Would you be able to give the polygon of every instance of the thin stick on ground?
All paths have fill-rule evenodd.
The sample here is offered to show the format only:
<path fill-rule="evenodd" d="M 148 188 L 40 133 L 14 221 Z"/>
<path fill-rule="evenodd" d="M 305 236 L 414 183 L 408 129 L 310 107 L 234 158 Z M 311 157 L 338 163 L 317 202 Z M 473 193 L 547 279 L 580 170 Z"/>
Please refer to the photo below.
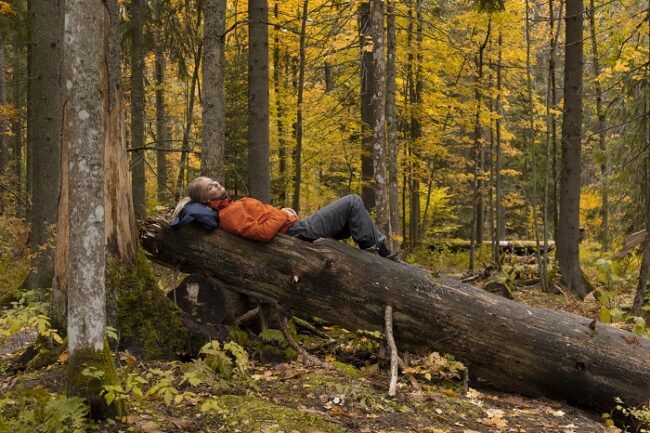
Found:
<path fill-rule="evenodd" d="M 244 323 L 258 315 L 260 311 L 260 307 L 259 306 L 250 310 L 238 317 L 234 320 L 234 326 L 238 326 Z"/>
<path fill-rule="evenodd" d="M 323 366 L 325 365 L 321 360 L 314 356 L 310 354 L 295 340 L 288 327 L 288 319 L 284 314 L 280 314 L 280 327 L 289 345 L 301 355 L 304 363 L 310 365 Z"/>
<path fill-rule="evenodd" d="M 393 327 L 392 306 L 388 305 L 385 310 L 385 330 L 387 342 L 390 349 L 390 355 L 391 377 L 389 387 L 389 396 L 396 396 L 396 391 L 398 375 L 398 353 L 393 334 Z"/>

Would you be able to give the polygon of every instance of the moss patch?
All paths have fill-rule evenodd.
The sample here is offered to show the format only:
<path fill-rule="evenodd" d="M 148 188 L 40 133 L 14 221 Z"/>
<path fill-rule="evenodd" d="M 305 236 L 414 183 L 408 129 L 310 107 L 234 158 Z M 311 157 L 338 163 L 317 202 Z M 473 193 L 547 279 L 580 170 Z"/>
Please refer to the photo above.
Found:
<path fill-rule="evenodd" d="M 257 432 L 274 433 L 294 431 L 305 432 L 344 432 L 342 428 L 318 415 L 313 413 L 301 411 L 297 409 L 277 405 L 253 396 L 224 395 L 212 399 L 204 406 L 208 411 L 216 415 L 224 425 L 237 429 L 243 432 Z"/>
<path fill-rule="evenodd" d="M 140 248 L 132 266 L 127 267 L 115 261 L 110 262 L 107 271 L 107 282 L 111 290 L 115 290 L 116 302 L 116 324 L 122 340 L 127 348 L 146 359 L 172 358 L 178 352 L 191 352 L 193 347 L 188 330 L 184 326 L 179 313 L 180 311 L 165 295 L 159 288 L 151 266 Z"/>
<path fill-rule="evenodd" d="M 351 365 L 336 361 L 332 363 L 335 368 L 343 373 L 347 376 L 353 378 L 360 378 L 364 377 L 364 373 L 362 371 Z"/>
<path fill-rule="evenodd" d="M 122 400 L 115 400 L 111 405 L 107 405 L 106 400 L 101 394 L 105 385 L 119 385 L 119 380 L 108 344 L 105 343 L 103 350 L 84 349 L 78 350 L 71 354 L 68 361 L 68 372 L 67 391 L 68 395 L 75 395 L 85 399 L 90 407 L 90 414 L 92 418 L 103 419 L 108 417 L 123 416 L 127 414 L 126 402 Z"/>

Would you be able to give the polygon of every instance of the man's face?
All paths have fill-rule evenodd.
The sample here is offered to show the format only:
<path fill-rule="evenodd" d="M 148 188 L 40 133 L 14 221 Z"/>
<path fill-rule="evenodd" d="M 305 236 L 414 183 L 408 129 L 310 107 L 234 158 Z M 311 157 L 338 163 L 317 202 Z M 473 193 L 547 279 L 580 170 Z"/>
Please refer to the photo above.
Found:
<path fill-rule="evenodd" d="M 226 196 L 226 191 L 224 187 L 218 182 L 211 179 L 206 180 L 204 185 L 206 193 L 207 200 L 221 199 Z"/>

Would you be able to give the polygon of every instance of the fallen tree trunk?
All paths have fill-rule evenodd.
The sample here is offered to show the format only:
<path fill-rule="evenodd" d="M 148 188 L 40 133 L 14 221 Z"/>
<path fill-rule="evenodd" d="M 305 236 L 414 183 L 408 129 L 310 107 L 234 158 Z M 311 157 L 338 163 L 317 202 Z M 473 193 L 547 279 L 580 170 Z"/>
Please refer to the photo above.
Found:
<path fill-rule="evenodd" d="M 592 409 L 607 410 L 613 407 L 615 397 L 620 397 L 629 405 L 646 404 L 650 395 L 650 340 L 579 316 L 532 307 L 503 298 L 451 279 L 436 279 L 418 267 L 398 264 L 334 241 L 305 242 L 282 235 L 266 244 L 248 240 L 218 230 L 209 234 L 193 226 L 174 232 L 163 219 L 154 219 L 145 223 L 141 231 L 141 241 L 151 260 L 187 273 L 203 273 L 225 283 L 232 289 L 287 308 L 294 314 L 303 317 L 318 316 L 350 329 L 383 330 L 385 305 L 393 306 L 394 334 L 399 349 L 420 352 L 435 350 L 451 354 L 466 364 L 473 379 L 526 395 L 542 395 Z"/>

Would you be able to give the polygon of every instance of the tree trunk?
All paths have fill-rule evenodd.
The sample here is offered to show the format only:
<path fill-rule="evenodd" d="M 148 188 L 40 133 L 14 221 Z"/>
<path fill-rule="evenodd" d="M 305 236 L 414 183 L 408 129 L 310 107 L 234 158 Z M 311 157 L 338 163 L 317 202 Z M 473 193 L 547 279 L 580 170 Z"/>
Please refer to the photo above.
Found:
<path fill-rule="evenodd" d="M 559 219 L 558 164 L 557 120 L 556 115 L 552 113 L 550 121 L 552 161 L 551 166 L 551 175 L 552 181 L 551 198 L 553 229 L 553 239 L 558 240 Z M 549 0 L 549 15 L 551 19 L 549 21 L 551 39 L 549 59 L 549 69 L 552 107 L 556 109 L 559 103 L 557 95 L 556 70 L 557 48 L 562 19 L 563 3 L 564 0 L 560 0 L 558 11 L 557 28 L 553 36 L 553 28 L 555 21 L 555 16 L 553 10 L 554 0 Z"/>
<path fill-rule="evenodd" d="M 144 137 L 144 59 L 145 55 L 144 38 L 144 26 L 146 18 L 146 6 L 143 0 L 133 0 L 129 6 L 131 41 L 130 47 L 131 55 L 131 77 L 130 81 L 131 89 L 131 122 L 130 126 L 131 146 L 134 150 L 131 155 L 132 159 L 131 166 L 132 194 L 136 219 L 142 219 L 145 214 L 145 193 L 146 187 Z"/>
<path fill-rule="evenodd" d="M 395 5 L 393 1 L 387 1 L 387 54 L 386 77 L 387 82 L 386 89 L 386 120 L 388 157 L 390 222 L 391 232 L 390 237 L 393 250 L 398 251 L 400 247 L 402 236 L 398 201 L 399 197 L 398 186 L 398 162 L 397 155 L 398 151 L 397 136 L 396 91 L 396 50 L 397 44 L 395 18 Z"/>
<path fill-rule="evenodd" d="M 482 127 L 480 122 L 482 103 L 482 95 L 484 52 L 490 38 L 491 30 L 491 17 L 489 17 L 485 38 L 479 48 L 477 59 L 477 74 L 475 92 L 476 109 L 475 113 L 473 154 L 474 158 L 473 177 L 473 190 L 474 202 L 471 226 L 471 230 L 469 258 L 469 272 L 474 271 L 475 265 L 475 249 L 478 244 L 479 250 L 483 240 L 482 237 L 483 217 L 482 219 L 483 207 L 481 171 L 481 160 L 482 148 L 481 143 L 482 137 Z"/>
<path fill-rule="evenodd" d="M 278 140 L 278 146 L 279 168 L 277 183 L 277 191 L 281 205 L 286 206 L 287 202 L 287 143 L 284 120 L 285 114 L 281 79 L 280 74 L 282 68 L 281 61 L 281 54 L 280 29 L 278 25 L 274 29 L 273 62 L 273 73 L 276 115 L 276 120 Z M 277 24 L 279 18 L 279 0 L 276 0 L 274 4 L 274 18 Z"/>
<path fill-rule="evenodd" d="M 308 17 L 308 0 L 303 0 L 301 16 L 301 23 L 299 49 L 299 67 L 297 89 L 297 113 L 295 130 L 296 136 L 296 146 L 294 150 L 294 186 L 292 206 L 296 213 L 300 213 L 300 189 L 302 178 L 302 162 L 303 130 L 303 99 L 304 91 L 306 52 L 305 53 L 306 33 L 306 28 Z"/>
<path fill-rule="evenodd" d="M 8 138 L 10 128 L 9 123 L 3 116 L 0 120 L 0 174 L 3 173 L 9 161 Z M 0 31 L 0 106 L 7 104 L 6 80 L 5 43 L 2 33 Z M 3 209 L 5 204 L 0 201 L 0 213 Z"/>
<path fill-rule="evenodd" d="M 225 36 L 226 2 L 222 0 L 205 0 L 204 5 L 205 11 L 204 34 L 204 48 L 202 110 L 202 134 L 201 174 L 211 177 L 222 183 L 225 181 L 224 162 L 225 140 Z"/>
<path fill-rule="evenodd" d="M 409 247 L 412 252 L 420 239 L 420 180 L 419 165 L 420 153 L 419 148 L 422 135 L 422 126 L 419 118 L 419 114 L 423 83 L 422 72 L 423 62 L 421 51 L 423 39 L 423 29 L 422 6 L 423 0 L 415 0 L 416 8 L 415 25 L 416 29 L 415 46 L 415 55 L 410 58 L 413 70 L 412 79 L 410 86 L 410 99 L 411 107 L 410 128 L 411 160 L 413 161 L 411 169 L 411 175 L 409 184 L 410 196 L 410 208 L 409 221 L 410 226 Z"/>
<path fill-rule="evenodd" d="M 503 206 L 503 195 L 501 169 L 502 162 L 501 161 L 502 154 L 501 149 L 501 120 L 503 116 L 503 109 L 501 103 L 502 79 L 503 79 L 502 64 L 503 36 L 500 30 L 498 38 L 498 51 L 496 89 L 496 99 L 495 103 L 496 107 L 495 132 L 495 166 L 494 170 L 495 184 L 495 218 L 496 222 L 495 233 L 495 238 L 494 259 L 497 268 L 501 270 L 501 258 L 499 246 L 501 240 L 505 240 L 505 214 Z"/>
<path fill-rule="evenodd" d="M 154 76 L 156 85 L 155 98 L 156 120 L 156 148 L 158 149 L 156 153 L 156 170 L 157 200 L 159 205 L 165 204 L 170 199 L 169 188 L 167 184 L 168 172 L 167 152 L 170 148 L 171 140 L 171 136 L 169 128 L 165 103 L 165 76 L 166 62 L 163 47 L 162 23 L 161 19 L 162 9 L 162 0 L 157 0 L 154 6 L 154 20 L 156 27 L 154 30 L 155 58 L 155 67 Z"/>
<path fill-rule="evenodd" d="M 614 397 L 618 396 L 628 404 L 643 404 L 650 396 L 650 340 L 610 326 L 598 324 L 595 332 L 590 328 L 590 319 L 521 304 L 474 288 L 454 280 L 433 278 L 421 268 L 397 264 L 334 241 L 305 242 L 282 235 L 269 243 L 250 241 L 218 230 L 210 234 L 193 227 L 173 232 L 164 220 L 148 220 L 141 232 L 141 242 L 153 261 L 189 273 L 200 273 L 213 277 L 239 292 L 250 294 L 272 304 L 278 304 L 303 317 L 318 316 L 350 329 L 383 330 L 385 305 L 392 305 L 394 311 L 395 337 L 400 348 L 421 353 L 436 350 L 454 355 L 468 366 L 471 377 L 511 391 L 567 400 L 574 404 L 607 411 L 615 405 Z"/>
<path fill-rule="evenodd" d="M 28 179 L 31 202 L 39 204 L 28 210 L 31 229 L 30 245 L 33 256 L 31 264 L 32 271 L 27 282 L 29 288 L 44 288 L 50 286 L 53 273 L 53 250 L 48 240 L 53 226 L 56 222 L 57 212 L 58 189 L 60 174 L 61 112 L 61 87 L 60 72 L 63 25 L 62 4 L 61 0 L 32 0 L 29 5 L 31 30 L 30 35 L 28 77 L 34 77 L 28 81 Z"/>
<path fill-rule="evenodd" d="M 531 24 L 529 8 L 529 1 L 525 0 L 526 34 L 526 73 L 528 108 L 528 136 L 531 160 L 532 193 L 531 197 L 534 237 L 536 244 L 536 254 L 535 254 L 543 291 L 548 293 L 547 262 L 547 258 L 545 254 L 543 259 L 540 250 L 538 207 L 537 157 L 536 142 L 536 132 L 534 119 L 533 81 L 531 75 Z"/>
<path fill-rule="evenodd" d="M 269 76 L 268 53 L 268 7 L 267 0 L 248 0 L 249 43 L 248 70 L 248 181 L 249 195 L 266 203 L 270 202 L 270 156 L 269 133 Z"/>
<path fill-rule="evenodd" d="M 105 276 L 106 254 L 105 245 L 104 170 L 103 146 L 107 96 L 103 91 L 107 85 L 105 40 L 108 33 L 103 30 L 110 25 L 109 14 L 100 0 L 68 0 L 65 5 L 66 24 L 65 28 L 63 74 L 67 90 L 64 104 L 63 145 L 67 150 L 68 179 L 67 183 L 68 209 L 66 225 L 75 229 L 67 231 L 67 243 L 68 325 L 68 394 L 80 396 L 88 400 L 93 418 L 125 415 L 125 406 L 123 400 L 108 406 L 101 393 L 103 384 L 117 384 L 118 380 L 112 358 L 106 342 Z M 82 370 L 92 368 L 102 373 L 102 378 L 84 376 Z"/>
<path fill-rule="evenodd" d="M 361 85 L 360 96 L 361 118 L 361 172 L 362 198 L 366 209 L 371 210 L 375 208 L 375 190 L 373 186 L 373 178 L 374 174 L 373 161 L 373 129 L 374 122 L 373 117 L 372 96 L 374 93 L 374 69 L 370 12 L 370 6 L 368 2 L 363 2 L 359 4 L 359 26 L 361 54 Z"/>
<path fill-rule="evenodd" d="M 376 219 L 378 226 L 382 232 L 389 236 L 391 232 L 390 223 L 390 212 L 388 200 L 386 160 L 386 63 L 384 52 L 385 46 L 384 19 L 384 8 L 383 1 L 377 0 L 371 0 L 369 8 L 370 18 L 370 26 L 373 42 L 373 92 L 371 101 L 373 114 L 373 163 L 376 215 Z"/>
<path fill-rule="evenodd" d="M 23 136 L 21 116 L 17 116 L 12 123 L 13 142 L 12 151 L 13 166 L 16 185 L 18 185 L 19 196 L 25 197 L 24 192 L 23 172 L 22 141 Z M 12 87 L 12 103 L 17 110 L 20 110 L 23 105 L 23 101 L 19 77 L 19 71 L 22 71 L 19 60 L 22 56 L 21 50 L 14 44 L 14 57 Z M 21 203 L 20 199 L 16 198 L 16 215 L 20 217 L 24 217 L 26 213 L 26 203 Z"/>
<path fill-rule="evenodd" d="M 562 282 L 581 299 L 587 294 L 587 285 L 579 264 L 580 223 L 579 219 L 582 123 L 582 80 L 583 58 L 583 5 L 582 0 L 566 0 L 566 31 L 565 54 L 564 89 L 564 105 L 562 129 L 562 148 L 560 198 L 559 203 L 560 214 L 557 232 L 557 251 L 556 255 L 562 276 Z"/>
<path fill-rule="evenodd" d="M 645 140 L 646 153 L 645 170 L 645 183 L 644 181 L 645 191 L 644 197 L 645 203 L 645 231 L 646 235 L 643 244 L 642 253 L 642 259 L 639 272 L 639 278 L 631 312 L 636 316 L 641 316 L 647 288 L 648 275 L 650 272 L 650 236 L 647 235 L 650 231 L 650 63 L 646 68 L 646 89 L 645 108 L 644 112 L 647 113 L 645 117 L 645 131 L 646 135 Z M 647 26 L 650 30 L 650 19 Z M 650 47 L 650 39 L 647 46 Z"/>
<path fill-rule="evenodd" d="M 590 35 L 592 47 L 592 58 L 594 81 L 594 89 L 596 93 L 596 104 L 598 143 L 598 148 L 600 152 L 601 200 L 601 224 L 599 236 L 602 250 L 606 252 L 609 248 L 609 230 L 608 226 L 609 214 L 609 158 L 606 147 L 606 119 L 603 104 L 603 96 L 602 87 L 598 78 L 600 74 L 600 68 L 597 39 L 596 34 L 596 10 L 594 0 L 590 0 L 590 13 L 588 13 L 590 24 Z"/>
<path fill-rule="evenodd" d="M 194 65 L 189 92 L 187 109 L 185 117 L 185 124 L 183 130 L 181 149 L 181 156 L 175 190 L 175 201 L 179 200 L 183 188 L 187 162 L 190 150 L 189 143 L 189 138 L 194 118 L 194 108 L 196 89 L 202 55 L 202 42 L 198 45 L 197 50 L 194 54 Z M 200 28 L 202 17 L 202 10 L 200 6 L 197 12 L 197 16 L 196 27 Z"/>

